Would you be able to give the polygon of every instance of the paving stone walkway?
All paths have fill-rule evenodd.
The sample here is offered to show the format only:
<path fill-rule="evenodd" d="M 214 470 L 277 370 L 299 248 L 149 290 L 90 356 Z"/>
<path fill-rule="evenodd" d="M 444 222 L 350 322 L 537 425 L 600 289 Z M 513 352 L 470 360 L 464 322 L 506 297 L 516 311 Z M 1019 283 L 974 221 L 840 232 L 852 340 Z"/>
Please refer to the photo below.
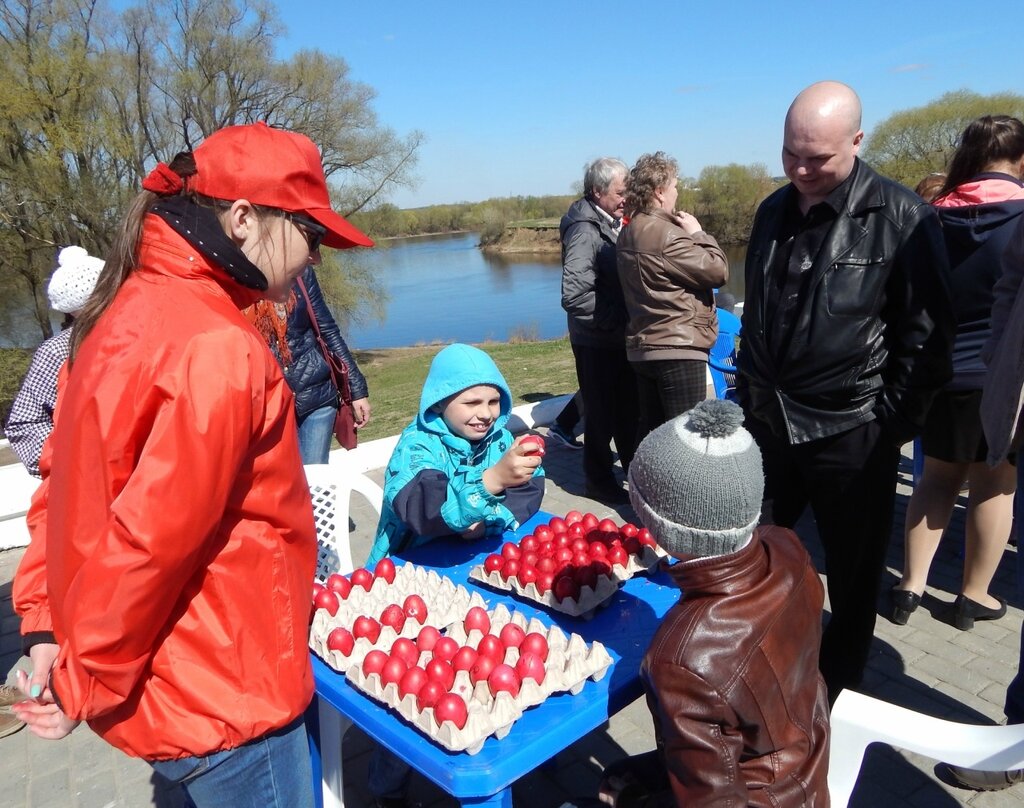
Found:
<path fill-rule="evenodd" d="M 935 560 L 927 597 L 907 626 L 897 627 L 880 617 L 864 690 L 869 694 L 930 714 L 958 721 L 986 724 L 1001 721 L 1004 690 L 1016 671 L 1022 612 L 1014 591 L 1015 548 L 1008 546 L 992 591 L 1010 601 L 1009 615 L 999 621 L 978 624 L 971 632 L 960 632 L 950 624 L 947 613 L 957 591 L 962 563 L 962 501 L 955 521 Z M 24 731 L 0 740 L 0 804 L 12 808 L 139 808 L 174 805 L 174 800 L 155 785 L 148 765 L 121 755 L 82 726 L 64 742 L 45 742 Z M 513 787 L 514 803 L 521 808 L 556 808 L 579 797 L 593 797 L 602 768 L 621 757 L 649 750 L 655 746 L 651 721 L 642 698 L 612 718 L 609 722 L 557 756 L 553 763 L 525 777 Z M 992 793 L 969 792 L 943 783 L 936 777 L 934 761 L 881 746 L 868 751 L 851 805 L 863 808 L 905 805 L 926 808 L 965 805 L 981 808 L 1024 807 L 1024 785 Z M 549 482 L 543 508 L 557 514 L 577 509 L 625 521 L 634 516 L 627 507 L 615 512 L 582 497 L 581 453 L 551 445 L 545 464 Z M 11 608 L 11 584 L 22 550 L 0 551 L 0 671 L 9 670 L 19 658 L 18 621 Z M 346 805 L 353 808 L 372 805 L 365 788 L 370 745 L 365 735 L 353 728 L 344 738 Z M 883 593 L 897 579 L 902 562 L 903 513 L 909 493 L 910 463 L 905 460 Z M 358 561 L 366 556 L 375 521 L 367 507 L 354 506 L 353 558 Z M 414 797 L 428 806 L 447 808 L 456 803 L 419 776 L 413 782 Z M 812 519 L 807 518 L 798 527 L 820 568 L 822 559 Z"/>

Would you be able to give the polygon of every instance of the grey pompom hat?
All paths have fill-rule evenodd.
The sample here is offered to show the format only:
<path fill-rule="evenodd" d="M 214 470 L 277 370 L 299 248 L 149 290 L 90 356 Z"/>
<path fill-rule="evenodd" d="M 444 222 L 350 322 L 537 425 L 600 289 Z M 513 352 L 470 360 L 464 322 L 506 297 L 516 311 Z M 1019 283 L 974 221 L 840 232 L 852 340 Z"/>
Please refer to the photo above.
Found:
<path fill-rule="evenodd" d="M 693 409 L 653 430 L 640 444 L 629 468 L 630 500 L 640 520 L 651 532 L 661 547 L 674 556 L 718 556 L 734 552 L 747 545 L 759 519 L 764 487 L 761 454 L 750 434 L 742 427 L 743 413 L 733 402 L 714 399 L 698 403 Z"/>

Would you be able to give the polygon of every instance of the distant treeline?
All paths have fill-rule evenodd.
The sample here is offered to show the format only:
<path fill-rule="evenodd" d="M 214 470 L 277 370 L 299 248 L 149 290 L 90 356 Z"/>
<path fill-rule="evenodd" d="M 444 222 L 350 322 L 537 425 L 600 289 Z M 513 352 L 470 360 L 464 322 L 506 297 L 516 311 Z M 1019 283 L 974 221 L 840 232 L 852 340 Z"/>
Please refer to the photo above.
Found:
<path fill-rule="evenodd" d="M 358 227 L 376 238 L 381 238 L 465 231 L 477 231 L 487 235 L 499 233 L 510 222 L 561 217 L 576 196 L 570 195 L 558 196 L 522 196 L 490 199 L 480 202 L 437 205 L 402 210 L 389 202 L 368 210 L 352 214 L 349 218 Z"/>
<path fill-rule="evenodd" d="M 541 220 L 556 223 L 577 196 L 560 196 L 523 196 L 489 199 L 483 202 L 437 205 L 411 209 L 400 209 L 389 202 L 351 215 L 352 222 L 375 238 L 381 238 L 461 231 L 480 231 L 482 244 L 494 241 L 508 225 Z M 678 207 L 697 216 L 705 230 L 724 244 L 746 243 L 757 205 L 783 181 L 773 177 L 762 164 L 706 167 L 697 178 L 680 178 Z"/>

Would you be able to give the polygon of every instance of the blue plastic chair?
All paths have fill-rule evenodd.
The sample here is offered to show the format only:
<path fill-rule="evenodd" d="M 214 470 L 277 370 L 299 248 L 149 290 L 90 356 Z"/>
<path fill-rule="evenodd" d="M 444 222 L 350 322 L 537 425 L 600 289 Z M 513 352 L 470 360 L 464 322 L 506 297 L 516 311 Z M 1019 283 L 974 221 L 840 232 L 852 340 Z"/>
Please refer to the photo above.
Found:
<path fill-rule="evenodd" d="M 740 333 L 740 319 L 735 315 L 721 309 L 717 310 L 719 332 L 717 340 L 711 349 L 708 363 L 716 396 L 720 399 L 733 399 L 735 392 L 735 376 L 736 340 Z"/>

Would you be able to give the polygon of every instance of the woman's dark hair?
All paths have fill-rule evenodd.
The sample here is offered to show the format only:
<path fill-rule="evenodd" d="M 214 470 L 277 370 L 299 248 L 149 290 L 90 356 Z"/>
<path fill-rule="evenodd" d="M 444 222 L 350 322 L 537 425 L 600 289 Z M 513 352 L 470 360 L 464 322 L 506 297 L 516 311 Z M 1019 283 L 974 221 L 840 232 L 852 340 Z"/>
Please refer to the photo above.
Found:
<path fill-rule="evenodd" d="M 665 187 L 669 181 L 678 176 L 678 163 L 663 152 L 659 151 L 652 154 L 645 154 L 640 157 L 630 172 L 626 182 L 625 212 L 629 217 L 639 212 L 650 211 L 655 205 L 655 192 Z"/>
<path fill-rule="evenodd" d="M 988 115 L 979 118 L 969 124 L 961 136 L 960 142 L 950 162 L 945 183 L 940 194 L 945 195 L 985 170 L 994 163 L 1009 160 L 1019 160 L 1024 154 L 1024 123 L 1014 117 L 1005 115 Z"/>
<path fill-rule="evenodd" d="M 145 216 L 159 196 L 151 191 L 142 190 L 131 203 L 123 219 L 105 261 L 105 266 L 98 279 L 95 289 L 75 321 L 70 348 L 70 359 L 74 359 L 83 341 L 137 265 L 138 245 Z M 168 167 L 183 178 L 194 175 L 197 170 L 192 152 L 183 152 L 176 155 Z"/>

